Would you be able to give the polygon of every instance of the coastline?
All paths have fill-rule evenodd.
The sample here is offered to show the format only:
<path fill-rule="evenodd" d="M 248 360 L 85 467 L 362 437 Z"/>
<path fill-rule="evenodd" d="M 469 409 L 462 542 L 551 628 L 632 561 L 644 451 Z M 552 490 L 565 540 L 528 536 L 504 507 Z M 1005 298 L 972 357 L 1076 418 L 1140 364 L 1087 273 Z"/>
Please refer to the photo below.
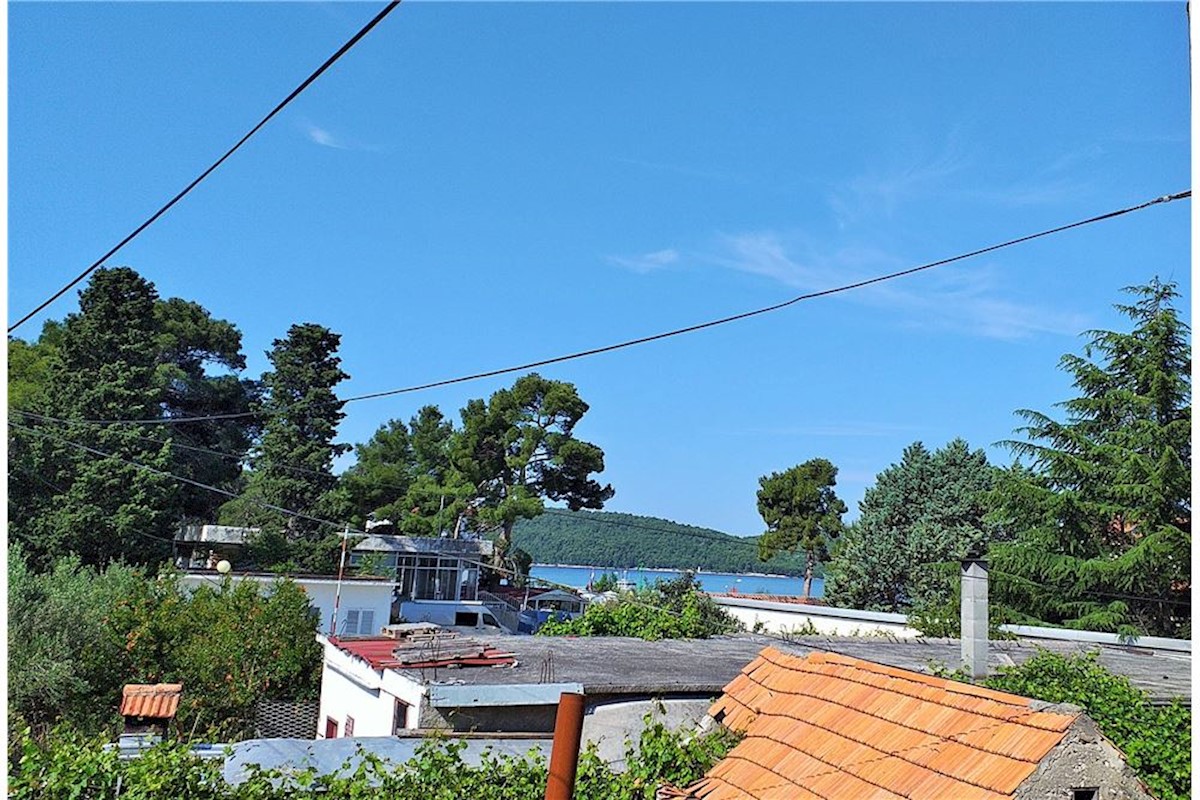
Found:
<path fill-rule="evenodd" d="M 629 570 L 641 572 L 681 573 L 688 570 L 684 568 L 660 567 L 603 567 L 591 565 L 532 563 L 531 569 L 540 567 L 549 568 L 562 568 L 588 570 L 595 570 L 599 572 L 619 572 Z M 803 575 L 791 575 L 771 573 L 751 572 L 730 572 L 705 570 L 701 571 L 691 570 L 697 574 L 714 575 L 725 575 L 751 577 L 760 577 L 790 579 L 803 579 Z"/>

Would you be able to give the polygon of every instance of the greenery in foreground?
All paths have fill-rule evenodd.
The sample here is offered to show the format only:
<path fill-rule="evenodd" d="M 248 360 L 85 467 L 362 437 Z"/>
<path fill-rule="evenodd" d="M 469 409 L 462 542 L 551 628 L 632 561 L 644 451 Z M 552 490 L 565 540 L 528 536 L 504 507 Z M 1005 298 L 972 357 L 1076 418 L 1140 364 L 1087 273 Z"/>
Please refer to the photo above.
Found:
<path fill-rule="evenodd" d="M 583 614 L 573 619 L 548 621 L 536 633 L 545 636 L 613 636 L 636 637 L 651 641 L 663 639 L 696 639 L 732 633 L 741 629 L 741 624 L 718 605 L 703 591 L 691 573 L 686 573 L 677 579 L 657 582 L 654 586 L 644 586 L 629 592 L 623 592 L 614 600 L 592 602 Z"/>
<path fill-rule="evenodd" d="M 166 744 L 152 748 L 141 758 L 121 762 L 114 750 L 105 750 L 103 739 L 64 734 L 42 743 L 23 731 L 10 744 L 9 797 L 18 800 L 65 800 L 84 797 L 90 800 L 155 800 L 166 797 L 182 800 L 288 800 L 319 795 L 330 800 L 387 796 L 392 800 L 536 800 L 544 795 L 548 767 L 542 755 L 510 756 L 486 755 L 478 766 L 468 765 L 462 757 L 463 743 L 431 739 L 420 746 L 415 758 L 397 766 L 365 752 L 356 768 L 347 764 L 330 775 L 318 775 L 313 767 L 282 771 L 253 769 L 248 779 L 234 787 L 222 779 L 223 759 L 201 759 L 189 753 L 185 746 Z M 590 747 L 581 754 L 575 793 L 576 800 L 650 800 L 660 784 L 686 785 L 698 779 L 736 743 L 737 737 L 722 728 L 700 735 L 671 731 L 649 716 L 637 749 L 626 743 L 626 772 L 613 772 Z"/>
<path fill-rule="evenodd" d="M 536 563 L 585 565 L 616 569 L 655 568 L 739 573 L 760 572 L 789 575 L 802 575 L 805 567 L 803 554 L 782 554 L 764 562 L 758 559 L 758 537 L 740 537 L 710 529 L 682 524 L 655 517 L 609 512 L 567 512 L 548 508 L 541 516 L 518 522 L 513 532 L 515 545 L 530 554 Z"/>
<path fill-rule="evenodd" d="M 1044 651 L 1019 666 L 1003 670 L 985 682 L 991 688 L 1055 703 L 1071 703 L 1084 708 L 1105 736 L 1124 752 L 1130 766 L 1160 800 L 1186 800 L 1191 797 L 1191 710 L 1177 701 L 1165 706 L 1155 706 L 1147 693 L 1133 686 L 1127 678 L 1112 674 L 1100 664 L 1095 654 L 1064 656 Z"/>
<path fill-rule="evenodd" d="M 10 735 L 26 725 L 39 738 L 64 723 L 86 735 L 114 736 L 120 729 L 118 710 L 122 686 L 127 683 L 181 682 L 185 687 L 176 722 L 178 730 L 212 741 L 240 739 L 253 733 L 255 705 L 262 698 L 285 701 L 316 698 L 319 684 L 320 648 L 314 637 L 317 619 L 302 589 L 283 579 L 264 597 L 255 583 L 221 583 L 185 594 L 173 573 L 151 576 L 135 568 L 111 564 L 103 573 L 82 565 L 76 556 L 60 559 L 49 573 L 33 573 L 20 546 L 9 548 L 8 707 Z"/>

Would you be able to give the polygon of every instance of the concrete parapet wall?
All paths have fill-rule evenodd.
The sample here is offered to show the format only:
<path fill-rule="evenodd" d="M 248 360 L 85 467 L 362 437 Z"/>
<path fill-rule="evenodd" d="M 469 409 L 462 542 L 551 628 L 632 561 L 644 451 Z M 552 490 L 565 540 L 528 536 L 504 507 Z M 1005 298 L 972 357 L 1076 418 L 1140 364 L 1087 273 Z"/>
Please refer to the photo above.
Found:
<path fill-rule="evenodd" d="M 920 636 L 920 632 L 908 625 L 907 617 L 902 614 L 864 611 L 824 606 L 722 596 L 715 596 L 713 600 L 726 611 L 742 622 L 749 631 L 757 627 L 764 632 L 783 635 L 804 631 L 837 636 L 873 635 L 912 638 Z"/>

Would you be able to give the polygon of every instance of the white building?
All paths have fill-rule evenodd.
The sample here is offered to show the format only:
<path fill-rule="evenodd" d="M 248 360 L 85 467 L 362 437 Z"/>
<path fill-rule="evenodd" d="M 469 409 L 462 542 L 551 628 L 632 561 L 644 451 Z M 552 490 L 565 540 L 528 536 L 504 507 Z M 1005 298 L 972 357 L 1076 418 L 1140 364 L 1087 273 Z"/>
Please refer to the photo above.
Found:
<path fill-rule="evenodd" d="M 364 636 L 377 635 L 382 627 L 390 623 L 392 613 L 396 583 L 391 578 L 355 577 L 342 578 L 336 630 L 337 636 Z M 284 579 L 293 581 L 304 591 L 319 615 L 318 632 L 328 635 L 333 631 L 333 615 L 338 583 L 337 576 L 282 576 L 272 573 L 250 572 L 232 573 L 226 579 L 215 571 L 193 571 L 180 576 L 180 585 L 193 589 L 203 586 L 219 588 L 224 580 L 257 583 L 263 592 L 269 593 L 277 582 Z"/>
<path fill-rule="evenodd" d="M 317 738 L 400 735 L 406 730 L 518 734 L 552 734 L 560 696 L 565 692 L 587 694 L 588 713 L 584 725 L 584 737 L 603 746 L 609 760 L 621 758 L 626 737 L 638 738 L 645 714 L 662 704 L 674 724 L 700 719 L 711 700 L 756 652 L 756 641 L 734 639 L 648 642 L 637 639 L 579 637 L 575 639 L 492 635 L 455 636 L 426 623 L 391 626 L 395 637 L 346 639 L 318 636 L 324 652 Z"/>
<path fill-rule="evenodd" d="M 372 558 L 377 566 L 395 575 L 398 597 L 403 601 L 473 601 L 478 599 L 479 571 L 481 562 L 492 553 L 492 542 L 475 538 L 414 537 L 370 533 L 353 547 L 349 555 L 349 566 L 359 567 Z"/>

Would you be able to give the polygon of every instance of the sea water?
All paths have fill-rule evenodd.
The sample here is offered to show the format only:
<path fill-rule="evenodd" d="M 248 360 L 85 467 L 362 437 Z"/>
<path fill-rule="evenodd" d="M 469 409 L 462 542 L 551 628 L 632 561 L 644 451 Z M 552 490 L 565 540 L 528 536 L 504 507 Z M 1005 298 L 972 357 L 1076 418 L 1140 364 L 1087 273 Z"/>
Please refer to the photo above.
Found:
<path fill-rule="evenodd" d="M 531 569 L 531 577 L 562 585 L 583 589 L 590 581 L 598 579 L 605 574 L 613 574 L 619 579 L 627 580 L 635 585 L 652 584 L 658 580 L 669 580 L 680 576 L 681 571 L 662 569 L 621 569 L 585 566 L 546 565 L 535 564 Z M 800 596 L 803 592 L 803 577 L 709 572 L 701 572 L 694 574 L 705 591 L 717 593 L 764 594 Z M 812 582 L 811 597 L 823 597 L 823 580 L 815 577 Z"/>

